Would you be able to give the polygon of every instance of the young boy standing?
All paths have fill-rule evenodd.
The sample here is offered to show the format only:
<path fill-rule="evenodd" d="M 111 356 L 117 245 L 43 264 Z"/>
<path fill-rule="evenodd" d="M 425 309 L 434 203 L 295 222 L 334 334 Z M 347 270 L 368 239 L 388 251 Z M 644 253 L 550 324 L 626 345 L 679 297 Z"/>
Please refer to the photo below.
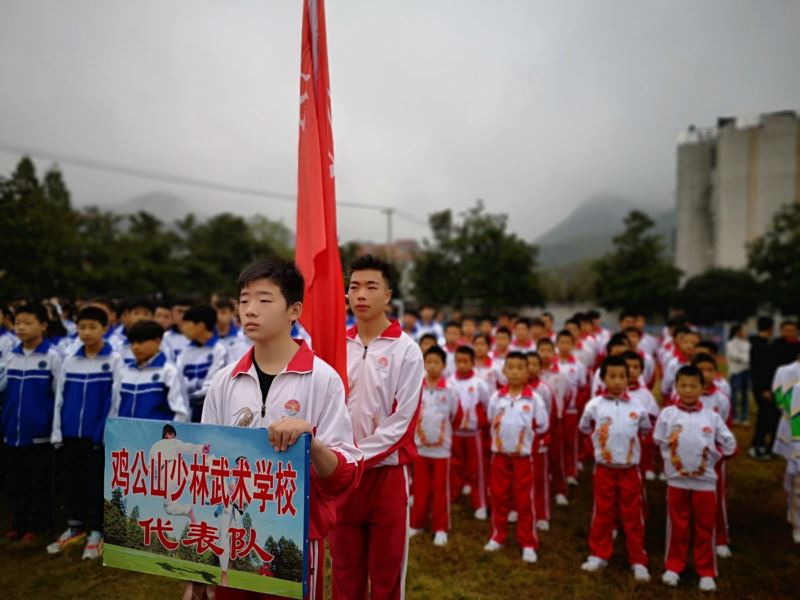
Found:
<path fill-rule="evenodd" d="M 323 598 L 324 539 L 335 522 L 335 501 L 357 484 L 362 457 L 360 450 L 355 447 L 352 428 L 344 400 L 344 385 L 338 374 L 311 351 L 305 343 L 293 340 L 290 335 L 293 322 L 301 316 L 304 288 L 304 279 L 293 263 L 274 258 L 253 262 L 239 275 L 239 312 L 246 334 L 255 344 L 239 361 L 224 368 L 214 376 L 203 407 L 202 422 L 220 425 L 267 428 L 270 443 L 278 452 L 287 450 L 304 433 L 312 433 L 311 454 L 312 471 L 311 476 L 309 531 L 309 597 Z M 217 589 L 217 599 L 244 597 L 236 591 L 221 587 Z"/>
<path fill-rule="evenodd" d="M 483 549 L 490 552 L 500 549 L 507 539 L 509 510 L 513 507 L 518 514 L 517 529 L 517 539 L 523 549 L 522 560 L 531 563 L 537 562 L 539 541 L 534 522 L 532 495 L 533 478 L 531 458 L 535 436 L 547 432 L 548 418 L 543 402 L 527 384 L 528 376 L 528 363 L 524 354 L 512 351 L 506 359 L 504 370 L 509 384 L 495 392 L 489 403 L 489 419 L 492 437 L 491 495 L 492 499 L 492 530 L 490 539 Z"/>
<path fill-rule="evenodd" d="M 79 311 L 77 319 L 77 329 L 82 345 L 76 353 L 64 359 L 58 379 L 51 437 L 51 443 L 57 448 L 63 446 L 64 466 L 66 480 L 64 505 L 68 527 L 46 550 L 51 554 L 57 554 L 70 544 L 78 543 L 88 536 L 82 559 L 97 559 L 102 552 L 103 502 L 103 470 L 104 460 L 103 437 L 105 422 L 112 408 L 113 397 L 118 392 L 123 359 L 104 338 L 108 325 L 108 315 L 98 307 L 89 306 Z"/>
<path fill-rule="evenodd" d="M 535 438 L 532 454 L 533 492 L 534 515 L 536 520 L 535 525 L 539 531 L 548 531 L 551 513 L 550 496 L 550 484 L 549 447 L 551 443 L 549 432 Z M 556 416 L 554 393 L 552 389 L 540 376 L 542 368 L 542 360 L 539 354 L 535 352 L 529 352 L 526 357 L 528 365 L 528 384 L 535 393 L 541 400 L 548 417 L 548 431 L 552 425 Z"/>
<path fill-rule="evenodd" d="M 390 268 L 387 263 L 371 255 L 359 257 L 351 266 L 348 288 L 348 300 L 356 317 L 356 325 L 347 331 L 348 376 L 350 391 L 347 402 L 356 441 L 364 456 L 364 472 L 359 486 L 339 507 L 336 524 L 331 537 L 333 600 L 365 599 L 369 588 L 373 598 L 400 598 L 404 595 L 408 542 L 408 466 L 416 456 L 414 437 L 419 410 L 424 372 L 421 352 L 412 339 L 403 333 L 400 324 L 387 318 L 385 308 L 391 300 Z"/>
<path fill-rule="evenodd" d="M 641 379 L 644 367 L 644 362 L 639 353 L 632 351 L 627 351 L 622 355 L 628 367 L 628 384 L 627 393 L 630 398 L 639 402 L 646 410 L 653 427 L 661 411 L 650 389 L 642 383 Z M 651 481 L 656 480 L 656 454 L 658 450 L 652 438 L 652 431 L 642 434 L 640 438 L 641 446 L 641 457 L 640 466 L 646 480 Z"/>
<path fill-rule="evenodd" d="M 410 535 L 415 535 L 423 529 L 427 517 L 428 505 L 432 505 L 432 528 L 434 532 L 434 545 L 441 546 L 446 545 L 450 526 L 450 459 L 454 428 L 460 424 L 463 416 L 457 392 L 443 376 L 447 356 L 441 348 L 434 346 L 425 353 L 424 360 L 426 375 L 422 396 L 420 414 L 415 435 L 418 456 L 414 463 L 414 474 L 412 485 L 414 502 L 411 512 Z"/>
<path fill-rule="evenodd" d="M 562 428 L 564 466 L 567 485 L 578 485 L 577 477 L 578 469 L 578 420 L 588 398 L 588 391 L 586 370 L 583 364 L 573 355 L 574 345 L 574 339 L 570 331 L 566 329 L 556 333 L 557 363 L 560 370 L 567 378 L 569 382 L 569 391 L 565 401 Z"/>
<path fill-rule="evenodd" d="M 643 482 L 639 471 L 640 451 L 639 435 L 652 429 L 648 415 L 641 405 L 627 396 L 628 374 L 625 359 L 620 356 L 606 358 L 599 368 L 606 392 L 588 402 L 579 424 L 580 431 L 591 436 L 595 459 L 593 490 L 594 502 L 589 540 L 591 554 L 581 567 L 585 571 L 593 572 L 605 567 L 613 552 L 613 531 L 619 519 L 623 525 L 628 559 L 637 580 L 647 582 L 650 578 L 647 567 L 648 557 L 644 547 Z"/>
<path fill-rule="evenodd" d="M 714 467 L 722 457 L 732 455 L 736 448 L 736 440 L 719 415 L 699 404 L 705 382 L 702 372 L 692 365 L 679 368 L 676 376 L 675 389 L 679 399 L 678 404 L 666 407 L 661 413 L 655 426 L 654 439 L 661 449 L 667 477 L 667 552 L 662 582 L 676 587 L 688 560 L 689 542 L 694 531 L 694 569 L 700 577 L 700 590 L 715 591 L 716 564 L 715 556 L 716 488 L 717 475 Z"/>
<path fill-rule="evenodd" d="M 449 380 L 449 385 L 453 387 L 459 397 L 464 415 L 454 434 L 451 462 L 451 498 L 455 499 L 460 492 L 471 497 L 471 503 L 477 519 L 482 520 L 487 517 L 487 506 L 486 489 L 488 482 L 485 471 L 481 430 L 487 422 L 486 418 L 490 394 L 485 382 L 474 372 L 474 350 L 468 346 L 462 346 L 457 349 L 455 356 L 456 373 Z"/>
<path fill-rule="evenodd" d="M 15 318 L 15 332 L 20 342 L 4 359 L 4 368 L 0 370 L 0 392 L 5 391 L 3 414 L 3 431 L 7 463 L 8 495 L 13 527 L 5 534 L 6 538 L 15 541 L 36 542 L 40 534 L 50 528 L 52 477 L 52 447 L 50 443 L 57 381 L 61 365 L 60 355 L 45 338 L 48 320 L 46 308 L 38 304 L 27 304 L 17 308 Z"/>
<path fill-rule="evenodd" d="M 554 343 L 550 338 L 544 337 L 539 340 L 537 347 L 538 354 L 540 355 L 542 368 L 540 376 L 549 386 L 553 390 L 554 406 L 554 413 L 551 417 L 549 434 L 550 444 L 548 451 L 550 463 L 550 470 L 556 505 L 563 506 L 568 506 L 566 474 L 564 460 L 564 446 L 563 427 L 564 411 L 569 401 L 570 387 L 570 380 L 561 370 L 556 356 Z"/>

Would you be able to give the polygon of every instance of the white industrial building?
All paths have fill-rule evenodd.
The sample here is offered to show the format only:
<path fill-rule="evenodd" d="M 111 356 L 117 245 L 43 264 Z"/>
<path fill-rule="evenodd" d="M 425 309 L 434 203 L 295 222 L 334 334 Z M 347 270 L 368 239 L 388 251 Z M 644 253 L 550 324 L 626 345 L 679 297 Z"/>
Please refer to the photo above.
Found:
<path fill-rule="evenodd" d="M 747 244 L 764 233 L 771 225 L 774 214 L 787 203 L 800 203 L 800 120 L 794 111 L 786 111 L 761 115 L 754 118 L 720 118 L 715 128 L 700 129 L 693 126 L 679 138 L 677 150 L 677 219 L 675 243 L 675 262 L 687 278 L 714 267 L 743 268 L 747 262 Z"/>

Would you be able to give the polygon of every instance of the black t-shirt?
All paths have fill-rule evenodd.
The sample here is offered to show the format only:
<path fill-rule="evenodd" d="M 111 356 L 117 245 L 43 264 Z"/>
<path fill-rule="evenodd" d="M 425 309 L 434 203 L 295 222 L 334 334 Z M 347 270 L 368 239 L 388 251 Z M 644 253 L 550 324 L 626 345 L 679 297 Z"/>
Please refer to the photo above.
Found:
<path fill-rule="evenodd" d="M 269 390 L 276 375 L 268 374 L 262 371 L 254 360 L 253 362 L 257 375 L 262 396 L 262 417 L 266 416 L 265 415 L 266 398 Z"/>

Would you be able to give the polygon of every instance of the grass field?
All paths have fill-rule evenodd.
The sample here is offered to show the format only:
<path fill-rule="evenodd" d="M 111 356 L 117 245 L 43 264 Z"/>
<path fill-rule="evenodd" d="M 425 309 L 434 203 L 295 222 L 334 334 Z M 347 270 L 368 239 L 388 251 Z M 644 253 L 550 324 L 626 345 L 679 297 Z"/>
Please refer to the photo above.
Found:
<path fill-rule="evenodd" d="M 488 536 L 488 523 L 475 522 L 463 501 L 454 507 L 450 543 L 444 548 L 433 547 L 430 535 L 418 536 L 411 541 L 406 595 L 413 600 L 442 599 L 458 600 L 495 598 L 520 600 L 530 598 L 654 598 L 685 599 L 709 597 L 697 590 L 697 577 L 687 571 L 677 591 L 657 582 L 662 571 L 665 523 L 664 482 L 646 483 L 651 512 L 647 524 L 647 548 L 650 553 L 653 583 L 635 584 L 626 564 L 621 539 L 617 544 L 617 553 L 608 568 L 597 574 L 586 574 L 578 568 L 588 553 L 587 536 L 591 506 L 591 487 L 586 475 L 577 491 L 572 490 L 570 507 L 555 507 L 550 531 L 541 535 L 540 561 L 534 565 L 523 564 L 512 536 L 506 548 L 492 555 L 481 550 Z M 800 598 L 800 546 L 793 544 L 785 516 L 785 501 L 782 489 L 783 461 L 755 462 L 741 452 L 729 464 L 729 505 L 733 558 L 720 560 L 717 598 L 763 598 L 767 599 Z M 15 544 L 0 546 L 0 588 L 6 598 L 36 598 L 125 599 L 179 598 L 183 585 L 180 581 L 101 566 L 99 562 L 80 561 L 81 548 L 71 548 L 60 556 L 47 556 L 44 542 L 31 548 Z M 746 448 L 752 431 L 737 426 L 736 432 L 742 448 Z M 2 512 L 2 526 L 8 526 L 7 512 Z"/>

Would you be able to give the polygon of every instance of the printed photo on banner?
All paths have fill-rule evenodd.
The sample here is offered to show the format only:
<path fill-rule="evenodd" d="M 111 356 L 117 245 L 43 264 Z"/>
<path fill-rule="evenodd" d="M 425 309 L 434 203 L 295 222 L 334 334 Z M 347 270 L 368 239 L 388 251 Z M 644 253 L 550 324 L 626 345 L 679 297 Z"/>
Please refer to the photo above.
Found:
<path fill-rule="evenodd" d="M 147 420 L 116 418 L 107 421 L 105 437 L 104 510 L 105 534 L 104 565 L 151 574 L 301 599 L 307 586 L 308 498 L 310 487 L 310 435 L 306 435 L 284 452 L 277 452 L 269 445 L 266 430 Z"/>

